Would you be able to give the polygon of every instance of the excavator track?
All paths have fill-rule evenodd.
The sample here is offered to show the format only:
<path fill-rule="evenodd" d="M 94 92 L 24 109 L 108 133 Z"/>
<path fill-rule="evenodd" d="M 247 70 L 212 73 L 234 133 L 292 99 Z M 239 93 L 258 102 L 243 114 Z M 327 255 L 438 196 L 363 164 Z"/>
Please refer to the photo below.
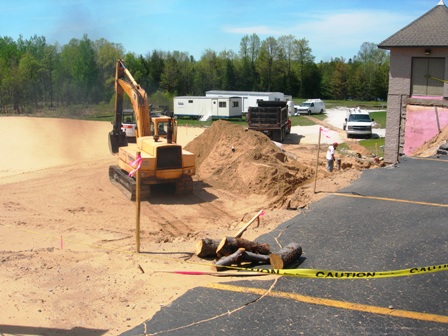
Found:
<path fill-rule="evenodd" d="M 193 191 L 193 181 L 191 176 L 183 176 L 181 180 L 175 183 L 175 196 L 178 196 L 187 194 L 191 194 Z"/>
<path fill-rule="evenodd" d="M 109 178 L 111 182 L 115 185 L 132 201 L 136 201 L 136 188 L 137 190 L 136 180 L 128 175 L 128 173 L 122 169 L 117 165 L 113 165 L 109 167 Z M 174 187 L 174 196 L 179 196 L 193 193 L 193 181 L 191 176 L 182 176 L 181 180 L 171 183 Z M 141 200 L 149 200 L 151 193 L 151 184 L 141 184 L 140 189 L 140 196 Z M 152 186 L 158 186 L 161 184 L 155 184 Z M 158 188 L 154 188 L 157 192 Z"/>
<path fill-rule="evenodd" d="M 122 169 L 117 165 L 113 165 L 109 167 L 109 178 L 111 182 L 115 185 L 132 201 L 136 201 L 136 180 L 128 175 L 128 173 Z M 140 190 L 140 195 L 141 199 L 148 199 L 150 195 L 150 185 L 141 185 Z"/>

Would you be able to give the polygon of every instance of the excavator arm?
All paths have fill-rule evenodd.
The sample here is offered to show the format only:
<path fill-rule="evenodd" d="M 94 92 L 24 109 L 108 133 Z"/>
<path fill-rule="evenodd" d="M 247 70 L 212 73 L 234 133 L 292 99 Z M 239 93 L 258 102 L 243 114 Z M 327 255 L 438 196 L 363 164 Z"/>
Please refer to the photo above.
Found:
<path fill-rule="evenodd" d="M 126 93 L 132 104 L 136 120 L 136 137 L 149 136 L 151 131 L 150 124 L 151 124 L 148 99 L 146 91 L 138 84 L 130 73 L 126 68 L 121 60 L 118 60 L 116 65 L 115 84 L 115 93 L 114 116 L 113 128 L 109 135 L 109 147 L 112 153 L 117 153 L 119 148 L 120 147 L 127 146 L 126 134 L 121 130 L 123 107 L 123 101 L 124 93 Z"/>

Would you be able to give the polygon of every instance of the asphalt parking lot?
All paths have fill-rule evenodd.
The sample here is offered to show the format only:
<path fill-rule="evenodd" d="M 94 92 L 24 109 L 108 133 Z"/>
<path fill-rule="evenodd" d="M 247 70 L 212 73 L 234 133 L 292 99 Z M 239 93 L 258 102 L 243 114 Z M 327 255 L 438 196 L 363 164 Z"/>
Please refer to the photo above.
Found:
<path fill-rule="evenodd" d="M 127 336 L 151 334 L 156 335 L 228 335 L 233 334 L 256 335 L 448 335 L 448 272 L 444 270 L 448 269 L 448 189 L 446 185 L 448 159 L 419 159 L 403 158 L 396 166 L 364 171 L 360 179 L 337 193 L 328 195 L 305 211 L 257 240 L 275 247 L 285 246 L 291 242 L 297 242 L 304 248 L 298 269 L 331 270 L 339 272 L 377 272 L 415 268 L 425 270 L 434 265 L 444 265 L 443 272 L 422 272 L 417 275 L 399 277 L 350 279 L 330 278 L 306 278 L 290 276 L 270 277 L 268 281 L 253 278 L 192 289 L 169 306 L 163 308 L 150 319 L 123 334 Z"/>

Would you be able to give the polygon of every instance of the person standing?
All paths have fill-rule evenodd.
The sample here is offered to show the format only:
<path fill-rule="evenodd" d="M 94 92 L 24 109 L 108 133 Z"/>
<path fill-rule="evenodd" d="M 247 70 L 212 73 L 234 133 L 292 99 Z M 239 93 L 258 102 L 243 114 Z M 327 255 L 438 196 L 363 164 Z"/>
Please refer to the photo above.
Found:
<path fill-rule="evenodd" d="M 336 142 L 329 146 L 326 154 L 327 164 L 327 168 L 329 172 L 332 172 L 334 167 L 335 158 L 334 153 L 335 155 L 335 151 L 338 145 L 338 143 Z"/>

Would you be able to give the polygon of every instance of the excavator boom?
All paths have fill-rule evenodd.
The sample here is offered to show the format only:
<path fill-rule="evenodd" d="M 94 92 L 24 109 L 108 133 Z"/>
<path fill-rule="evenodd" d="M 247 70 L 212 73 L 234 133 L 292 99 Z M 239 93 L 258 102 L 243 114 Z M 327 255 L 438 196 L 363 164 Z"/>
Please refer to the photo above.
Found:
<path fill-rule="evenodd" d="M 146 92 L 135 80 L 121 60 L 118 60 L 116 65 L 115 86 L 115 104 L 113 129 L 109 134 L 109 146 L 112 153 L 118 153 L 118 148 L 127 145 L 127 141 L 126 136 L 121 129 L 123 108 L 123 98 L 125 92 L 131 100 L 136 120 L 137 127 L 136 128 L 137 132 L 136 137 L 141 136 L 148 136 L 150 132 L 150 119 L 148 98 Z"/>

